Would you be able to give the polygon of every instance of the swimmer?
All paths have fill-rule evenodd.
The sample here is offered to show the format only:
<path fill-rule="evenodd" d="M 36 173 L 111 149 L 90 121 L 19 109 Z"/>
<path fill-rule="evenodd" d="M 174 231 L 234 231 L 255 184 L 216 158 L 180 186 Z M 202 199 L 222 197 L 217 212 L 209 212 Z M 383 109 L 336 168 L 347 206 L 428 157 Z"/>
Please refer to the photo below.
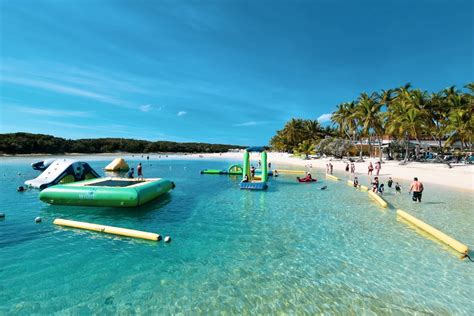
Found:
<path fill-rule="evenodd" d="M 326 190 L 327 188 L 327 186 L 324 186 L 319 189 L 321 190 Z"/>

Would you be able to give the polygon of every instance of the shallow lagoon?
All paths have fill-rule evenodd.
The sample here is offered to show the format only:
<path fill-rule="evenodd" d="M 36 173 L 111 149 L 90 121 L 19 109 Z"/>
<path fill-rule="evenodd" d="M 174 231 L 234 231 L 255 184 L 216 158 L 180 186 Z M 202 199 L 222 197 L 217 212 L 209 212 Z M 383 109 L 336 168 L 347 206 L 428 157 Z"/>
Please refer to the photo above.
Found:
<path fill-rule="evenodd" d="M 398 221 L 393 209 L 384 210 L 371 201 L 366 194 L 347 186 L 344 181 L 336 182 L 322 178 L 322 169 L 312 173 L 322 180 L 316 184 L 298 184 L 291 175 L 270 180 L 268 192 L 239 191 L 237 177 L 198 174 L 204 168 L 226 168 L 231 161 L 158 159 L 152 155 L 150 162 L 143 163 L 145 177 L 165 177 L 178 185 L 174 191 L 154 202 L 137 209 L 125 209 L 52 206 L 38 201 L 38 191 L 16 192 L 16 187 L 39 173 L 28 165 L 36 158 L 1 159 L 2 212 L 6 213 L 6 219 L 0 222 L 0 314 L 51 313 L 179 313 L 206 314 L 217 311 L 232 313 L 327 313 L 468 314 L 473 308 L 474 263 L 459 259 L 455 252 L 421 235 L 410 227 Z M 411 202 L 407 193 L 398 196 L 388 191 L 385 197 L 390 204 L 405 210 L 449 234 L 472 248 L 474 244 L 473 223 L 474 197 L 468 193 L 455 191 L 439 186 L 426 185 L 423 202 L 420 206 Z M 55 227 L 51 222 L 58 217 L 156 232 L 173 237 L 172 244 L 156 243 Z M 99 171 L 110 161 L 111 157 L 81 157 Z M 136 166 L 140 157 L 128 157 L 131 164 Z M 43 224 L 34 224 L 35 216 L 43 217 Z M 329 186 L 327 191 L 317 190 L 323 185 Z"/>

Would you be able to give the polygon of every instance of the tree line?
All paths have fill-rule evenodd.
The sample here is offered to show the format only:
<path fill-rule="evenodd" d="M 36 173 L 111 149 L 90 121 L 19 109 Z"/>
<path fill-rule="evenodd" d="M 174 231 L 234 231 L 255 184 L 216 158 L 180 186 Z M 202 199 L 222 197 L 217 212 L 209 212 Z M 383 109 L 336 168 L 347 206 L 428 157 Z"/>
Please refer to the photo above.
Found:
<path fill-rule="evenodd" d="M 370 93 L 363 93 L 355 100 L 338 104 L 336 111 L 332 112 L 331 120 L 335 130 L 318 128 L 318 133 L 309 133 L 304 131 L 310 127 L 305 123 L 311 120 L 300 120 L 292 119 L 271 139 L 270 144 L 275 149 L 290 152 L 297 152 L 301 146 L 308 147 L 308 142 L 316 146 L 322 138 L 336 137 L 348 139 L 352 145 L 359 144 L 359 153 L 362 157 L 362 140 L 368 141 L 369 153 L 374 142 L 379 148 L 379 155 L 382 156 L 382 140 L 386 135 L 404 145 L 405 151 L 405 161 L 408 157 L 409 144 L 412 139 L 421 146 L 421 140 L 434 140 L 438 145 L 436 149 L 439 153 L 450 148 L 457 142 L 462 150 L 468 149 L 472 151 L 474 140 L 474 83 L 468 83 L 462 91 L 453 86 L 437 92 L 430 92 L 419 89 L 413 89 L 410 83 L 401 87 Z"/>
<path fill-rule="evenodd" d="M 245 148 L 241 146 L 221 144 L 196 143 L 192 142 L 186 143 L 182 143 L 166 141 L 151 141 L 130 139 L 114 138 L 80 139 L 76 140 L 66 139 L 49 135 L 25 133 L 10 133 L 8 134 L 0 134 L 0 153 L 5 154 L 51 154 L 74 153 L 86 153 L 84 154 L 123 152 L 138 153 L 166 152 L 173 153 L 177 152 L 182 153 L 202 153 L 225 152 L 233 148 Z"/>

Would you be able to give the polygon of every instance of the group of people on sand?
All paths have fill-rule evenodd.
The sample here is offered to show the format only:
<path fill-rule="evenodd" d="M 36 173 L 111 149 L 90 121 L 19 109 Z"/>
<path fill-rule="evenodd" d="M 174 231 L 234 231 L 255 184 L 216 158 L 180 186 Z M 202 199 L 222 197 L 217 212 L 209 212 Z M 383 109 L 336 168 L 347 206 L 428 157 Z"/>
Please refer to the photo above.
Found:
<path fill-rule="evenodd" d="M 330 163 L 326 164 L 326 173 L 331 174 L 333 174 L 333 167 L 332 163 L 328 162 Z"/>
<path fill-rule="evenodd" d="M 346 163 L 345 171 L 348 172 L 352 173 L 350 174 L 355 174 L 355 165 L 352 161 L 349 165 L 349 163 Z"/>
<path fill-rule="evenodd" d="M 376 176 L 380 176 L 379 175 L 381 168 L 381 162 L 379 161 L 378 160 L 375 164 L 375 168 L 372 163 L 372 162 L 369 163 L 368 170 L 368 175 L 372 175 L 374 168 L 376 171 Z"/>
<path fill-rule="evenodd" d="M 140 180 L 144 180 L 142 169 L 142 165 L 140 162 L 137 167 L 137 179 Z M 128 171 L 127 176 L 128 178 L 133 179 L 134 177 L 134 168 L 132 168 Z"/>

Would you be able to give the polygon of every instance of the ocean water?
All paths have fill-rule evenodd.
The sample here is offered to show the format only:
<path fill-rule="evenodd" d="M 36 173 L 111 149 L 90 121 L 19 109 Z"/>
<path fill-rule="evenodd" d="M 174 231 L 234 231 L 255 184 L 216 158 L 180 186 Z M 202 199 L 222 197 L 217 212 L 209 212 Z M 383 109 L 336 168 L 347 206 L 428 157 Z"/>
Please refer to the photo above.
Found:
<path fill-rule="evenodd" d="M 297 184 L 294 175 L 270 179 L 267 192 L 239 191 L 237 177 L 214 175 L 200 175 L 199 170 L 206 168 L 226 168 L 232 161 L 207 160 L 163 159 L 153 156 L 149 162 L 137 156 L 125 158 L 133 165 L 143 161 L 145 177 L 164 177 L 176 182 L 176 189 L 152 203 L 134 209 L 52 206 L 38 200 L 38 191 L 16 192 L 17 186 L 39 174 L 29 166 L 36 158 L 4 158 L 0 159 L 1 210 L 7 217 L 0 221 L 0 314 L 131 314 L 280 314 L 445 314 L 466 315 L 473 312 L 474 262 L 460 259 L 458 254 L 398 220 L 393 209 L 381 209 L 367 195 L 346 185 L 345 181 L 336 182 L 324 179 L 321 169 L 312 171 L 321 180 L 311 184 Z M 413 204 L 406 192 L 398 196 L 389 190 L 384 198 L 396 208 L 402 208 L 474 248 L 473 194 L 426 184 L 422 204 Z M 51 223 L 57 217 L 155 232 L 173 237 L 170 244 L 150 242 L 58 227 Z M 113 157 L 91 156 L 80 158 L 102 173 L 102 169 Z M 33 221 L 37 215 L 44 219 L 39 225 Z M 327 184 L 327 191 L 318 189 Z M 276 165 L 281 169 L 289 166 Z"/>

